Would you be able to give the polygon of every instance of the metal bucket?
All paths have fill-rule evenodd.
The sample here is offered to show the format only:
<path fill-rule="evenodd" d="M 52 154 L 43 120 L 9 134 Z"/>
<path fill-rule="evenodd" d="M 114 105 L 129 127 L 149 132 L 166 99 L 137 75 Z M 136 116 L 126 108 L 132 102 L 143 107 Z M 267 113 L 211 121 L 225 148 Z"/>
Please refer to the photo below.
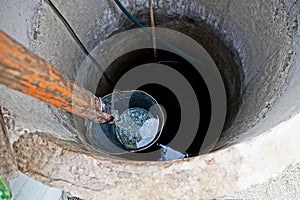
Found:
<path fill-rule="evenodd" d="M 154 144 L 160 136 L 165 122 L 163 111 L 157 101 L 150 95 L 142 91 L 134 90 L 130 91 L 116 91 L 111 94 L 105 96 L 101 99 L 105 105 L 104 111 L 111 114 L 115 117 L 114 123 L 102 124 L 100 125 L 90 121 L 86 121 L 87 131 L 87 138 L 92 145 L 97 149 L 102 150 L 108 153 L 116 154 L 120 154 L 128 152 L 135 152 L 143 150 Z"/>

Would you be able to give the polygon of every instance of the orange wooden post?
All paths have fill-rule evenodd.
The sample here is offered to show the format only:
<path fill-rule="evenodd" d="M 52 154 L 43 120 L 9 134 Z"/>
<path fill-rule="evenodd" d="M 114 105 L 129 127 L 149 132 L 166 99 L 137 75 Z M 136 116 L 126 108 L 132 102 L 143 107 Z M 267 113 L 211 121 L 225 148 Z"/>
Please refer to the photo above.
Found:
<path fill-rule="evenodd" d="M 37 56 L 2 32 L 0 30 L 0 83 L 10 88 L 31 96 L 62 109 L 93 121 L 97 123 L 105 123 L 112 120 L 113 118 L 110 114 L 101 112 L 101 103 L 97 97 L 89 91 L 80 87 L 72 81 L 67 78 L 48 64 L 47 62 Z"/>

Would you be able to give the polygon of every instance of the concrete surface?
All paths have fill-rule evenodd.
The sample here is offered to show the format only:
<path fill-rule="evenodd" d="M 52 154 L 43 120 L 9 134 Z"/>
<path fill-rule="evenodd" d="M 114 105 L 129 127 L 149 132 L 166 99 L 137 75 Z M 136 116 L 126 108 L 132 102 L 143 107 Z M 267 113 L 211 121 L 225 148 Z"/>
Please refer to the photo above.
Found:
<path fill-rule="evenodd" d="M 235 193 L 227 195 L 223 197 L 217 198 L 217 200 L 240 199 L 259 199 L 263 200 L 274 199 L 280 199 L 284 200 L 289 199 L 300 199 L 300 165 L 298 164 L 295 166 L 290 166 L 288 169 L 278 176 L 264 183 L 253 186 L 245 190 Z"/>
<path fill-rule="evenodd" d="M 14 157 L 14 154 L 9 141 L 9 138 L 3 116 L 5 112 L 0 106 L 0 174 L 1 178 L 5 181 L 7 181 L 17 176 L 18 176 L 18 169 L 17 164 Z"/>
<path fill-rule="evenodd" d="M 217 147 L 229 147 L 215 152 L 181 161 L 159 162 L 135 162 L 91 155 L 79 144 L 72 126 L 72 118 L 68 114 L 49 107 L 45 104 L 17 92 L 12 91 L 0 86 L 0 105 L 8 109 L 11 117 L 6 119 L 9 134 L 20 170 L 45 183 L 62 189 L 70 194 L 87 199 L 107 198 L 124 199 L 209 199 L 231 194 L 236 198 L 243 198 L 247 195 L 255 197 L 255 193 L 264 186 L 257 186 L 254 190 L 244 190 L 257 184 L 263 184 L 271 178 L 281 174 L 288 167 L 300 163 L 299 150 L 300 142 L 298 127 L 300 121 L 299 84 L 300 62 L 300 33 L 298 26 L 300 5 L 298 0 L 278 1 L 274 0 L 234 1 L 230 0 L 176 1 L 160 1 L 155 2 L 155 12 L 164 14 L 167 19 L 187 17 L 197 23 L 206 24 L 209 31 L 213 31 L 233 54 L 236 61 L 241 67 L 241 72 L 244 76 L 241 93 L 243 102 L 238 115 L 232 125 L 223 135 Z M 76 72 L 84 56 L 60 22 L 44 1 L 30 1 L 24 5 L 23 1 L 2 1 L 0 8 L 0 29 L 6 32 L 49 62 L 73 81 L 76 77 Z M 91 50 L 117 30 L 121 30 L 127 22 L 111 1 L 58 1 L 53 1 L 69 21 L 79 36 Z M 148 1 L 128 1 L 123 2 L 134 15 L 144 14 Z M 265 199 L 275 197 L 280 190 L 280 185 L 274 185 L 274 192 Z M 289 180 L 297 182 L 299 173 L 291 173 Z M 288 194 L 297 198 L 298 192 L 291 189 Z M 236 194 L 232 193 L 242 190 L 246 191 Z"/>
<path fill-rule="evenodd" d="M 233 54 L 235 58 L 241 65 L 241 71 L 245 80 L 241 82 L 242 106 L 236 119 L 228 130 L 224 132 L 217 147 L 233 144 L 241 137 L 251 135 L 245 134 L 247 130 L 257 124 L 273 106 L 276 99 L 281 95 L 284 84 L 295 55 L 292 43 L 294 35 L 297 30 L 297 22 L 296 17 L 297 5 L 296 1 L 287 2 L 267 1 L 251 2 L 241 1 L 237 4 L 230 1 L 212 1 L 196 3 L 192 1 L 178 2 L 157 1 L 155 12 L 162 14 L 163 10 L 167 10 L 165 18 L 176 18 L 184 20 L 183 16 L 201 24 L 207 24 L 208 29 L 214 32 Z M 76 73 L 84 56 L 67 31 L 46 3 L 36 2 L 37 11 L 35 17 L 31 18 L 32 29 L 27 32 L 27 42 L 32 50 L 72 80 L 76 79 Z M 84 42 L 90 50 L 118 29 L 122 29 L 125 20 L 118 9 L 110 2 L 102 2 L 94 1 L 88 3 L 84 1 L 72 2 L 54 1 L 54 3 L 74 28 L 75 31 Z M 53 125 L 57 127 L 61 126 L 63 120 L 47 122 L 47 120 L 55 118 L 48 112 L 52 112 L 44 104 L 27 97 L 17 94 L 10 95 L 4 88 L 1 104 L 9 109 L 11 113 L 18 116 L 15 124 L 30 131 L 37 131 L 48 132 L 53 135 L 57 133 Z M 137 17 L 146 12 L 144 1 L 131 2 L 123 1 L 130 11 Z M 38 107 L 32 111 L 38 111 L 44 113 L 26 116 L 29 108 L 18 109 L 11 106 L 17 104 L 17 100 L 11 96 L 17 96 L 23 99 L 25 105 L 30 104 Z M 56 136 L 72 140 L 76 140 L 73 135 L 62 127 Z M 2 20 L 2 30 L 9 30 L 13 28 Z M 76 5 L 76 13 L 69 5 Z M 278 121 L 281 115 L 272 117 Z M 63 113 L 67 119 L 69 114 Z M 13 10 L 18 13 L 18 7 Z M 36 125 L 29 124 L 36 121 Z M 23 24 L 23 20 L 18 23 Z"/>
<path fill-rule="evenodd" d="M 108 198 L 119 199 L 212 199 L 246 189 L 258 184 L 263 184 L 271 178 L 280 175 L 286 168 L 300 162 L 300 157 L 298 153 L 300 143 L 300 136 L 297 129 L 300 118 L 300 113 L 293 118 L 250 140 L 212 153 L 182 160 L 161 162 L 136 162 L 96 156 L 83 151 L 81 147 L 72 143 L 47 137 L 43 134 L 23 134 L 18 141 L 14 143 L 14 149 L 20 170 L 34 178 L 52 186 L 60 188 L 69 194 L 86 199 Z"/>
<path fill-rule="evenodd" d="M 62 138 L 67 138 L 73 141 L 75 138 L 51 112 L 50 107 L 46 104 L 35 99 L 27 96 L 19 92 L 13 91 L 6 88 L 2 85 L 0 85 L 1 91 L 0 105 L 6 108 L 8 111 L 5 119 L 8 124 L 8 134 L 10 134 L 12 143 L 16 140 L 19 135 L 31 131 L 44 131 L 55 136 Z M 37 21 L 40 19 L 36 18 L 41 11 L 42 1 L 34 0 L 25 2 L 17 0 L 18 1 L 1 1 L 0 12 L 0 29 L 11 36 L 29 49 L 33 46 L 34 37 L 35 39 L 39 33 L 34 31 L 33 26 L 39 26 Z"/>
<path fill-rule="evenodd" d="M 12 196 L 11 200 L 28 200 L 26 199 L 35 200 L 64 200 L 62 191 L 56 188 L 52 188 L 41 183 L 21 173 L 19 173 L 21 174 L 17 177 L 11 180 L 9 184 L 11 189 Z"/>

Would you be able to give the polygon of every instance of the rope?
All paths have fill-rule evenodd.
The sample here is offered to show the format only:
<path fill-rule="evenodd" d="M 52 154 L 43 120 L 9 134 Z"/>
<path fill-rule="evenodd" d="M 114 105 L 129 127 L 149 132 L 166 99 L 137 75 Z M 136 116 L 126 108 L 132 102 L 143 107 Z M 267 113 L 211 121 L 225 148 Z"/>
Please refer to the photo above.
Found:
<path fill-rule="evenodd" d="M 194 62 L 200 64 L 200 65 L 204 65 L 206 64 L 197 59 L 174 46 L 165 40 L 158 36 L 156 36 L 156 40 L 170 49 L 171 49 L 178 54 L 184 57 L 188 58 Z M 114 1 L 122 12 L 137 26 L 143 30 L 146 33 L 150 36 L 152 35 L 151 31 L 143 26 L 134 16 L 132 16 L 122 4 L 119 0 L 114 0 Z"/>
<path fill-rule="evenodd" d="M 154 20 L 153 7 L 152 0 L 149 0 L 150 17 L 151 21 L 152 38 L 152 43 L 154 51 L 154 58 L 157 63 L 157 57 L 156 44 L 156 40 L 155 25 Z"/>

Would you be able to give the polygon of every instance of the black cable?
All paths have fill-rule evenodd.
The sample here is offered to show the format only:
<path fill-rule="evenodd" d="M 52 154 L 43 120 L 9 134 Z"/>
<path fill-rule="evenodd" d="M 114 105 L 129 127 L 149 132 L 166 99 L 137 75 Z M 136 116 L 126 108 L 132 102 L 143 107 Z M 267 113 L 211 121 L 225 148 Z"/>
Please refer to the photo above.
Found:
<path fill-rule="evenodd" d="M 114 86 L 113 82 L 110 79 L 105 72 L 105 70 L 90 53 L 78 37 L 73 29 L 70 25 L 69 23 L 60 12 L 52 2 L 51 0 L 45 0 L 46 4 L 47 2 L 48 4 L 58 17 L 67 29 L 69 33 L 70 33 L 72 37 L 82 50 L 84 53 L 93 63 L 99 70 L 103 72 L 103 75 L 112 87 Z"/>

